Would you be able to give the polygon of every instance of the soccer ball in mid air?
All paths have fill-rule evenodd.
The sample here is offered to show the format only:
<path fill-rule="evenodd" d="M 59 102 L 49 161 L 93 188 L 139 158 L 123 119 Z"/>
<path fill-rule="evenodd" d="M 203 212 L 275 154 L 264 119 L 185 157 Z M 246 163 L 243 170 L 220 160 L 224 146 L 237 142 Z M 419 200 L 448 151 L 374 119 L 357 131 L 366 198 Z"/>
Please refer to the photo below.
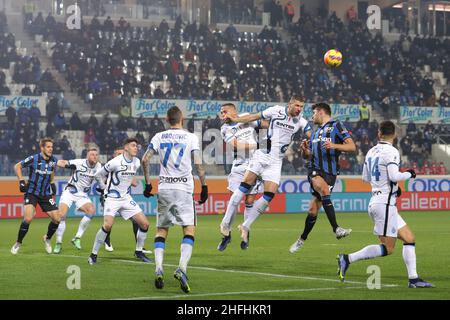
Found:
<path fill-rule="evenodd" d="M 341 65 L 342 61 L 342 55 L 340 51 L 334 49 L 330 49 L 332 50 L 327 51 L 325 55 L 324 56 L 324 60 L 325 64 L 331 67 L 337 67 Z"/>

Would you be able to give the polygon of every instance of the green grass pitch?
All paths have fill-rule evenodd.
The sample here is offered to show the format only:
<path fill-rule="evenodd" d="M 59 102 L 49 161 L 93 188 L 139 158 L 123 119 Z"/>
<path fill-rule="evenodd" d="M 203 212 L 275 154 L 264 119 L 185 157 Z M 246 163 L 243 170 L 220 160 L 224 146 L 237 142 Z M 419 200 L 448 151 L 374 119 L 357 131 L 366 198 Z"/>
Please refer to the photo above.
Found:
<path fill-rule="evenodd" d="M 130 299 L 134 298 L 153 299 L 435 299 L 450 299 L 450 277 L 448 273 L 450 262 L 448 245 L 450 241 L 450 214 L 446 212 L 411 212 L 402 214 L 415 233 L 419 275 L 437 286 L 432 289 L 408 289 L 406 271 L 402 258 L 402 245 L 398 241 L 396 251 L 392 256 L 359 262 L 350 266 L 345 283 L 339 282 L 336 274 L 337 266 L 335 258 L 338 253 L 356 251 L 369 244 L 379 243 L 372 233 L 372 223 L 366 213 L 338 214 L 338 222 L 344 227 L 351 227 L 354 231 L 347 239 L 335 240 L 325 214 L 321 213 L 314 229 L 304 247 L 295 254 L 289 254 L 288 249 L 303 228 L 305 214 L 263 215 L 252 226 L 250 247 L 246 252 L 240 249 L 240 239 L 236 228 L 232 233 L 232 242 L 224 252 L 219 252 L 216 248 L 220 238 L 218 231 L 221 216 L 199 216 L 197 232 L 193 255 L 188 268 L 191 290 L 191 294 L 184 294 L 172 274 L 178 263 L 181 238 L 181 228 L 172 227 L 166 244 L 165 265 L 165 289 L 159 290 L 154 287 L 154 264 L 141 263 L 133 258 L 134 242 L 131 223 L 118 218 L 112 232 L 112 243 L 116 251 L 111 253 L 101 249 L 97 265 L 89 266 L 87 262 L 95 234 L 102 223 L 102 218 L 94 218 L 82 241 L 83 250 L 78 251 L 70 244 L 79 222 L 78 218 L 68 219 L 62 254 L 46 254 L 41 239 L 47 228 L 49 219 L 37 219 L 30 225 L 30 230 L 18 255 L 14 256 L 9 251 L 16 238 L 20 220 L 0 220 L 0 299 Z M 68 290 L 66 283 L 69 275 L 67 268 L 72 265 L 79 266 L 81 271 L 81 289 Z M 369 276 L 366 269 L 371 265 L 378 265 L 381 271 L 381 289 L 368 289 L 366 283 Z M 150 217 L 151 226 L 145 247 L 153 249 L 153 242 L 155 218 Z M 235 227 L 243 219 L 241 214 L 236 218 Z"/>

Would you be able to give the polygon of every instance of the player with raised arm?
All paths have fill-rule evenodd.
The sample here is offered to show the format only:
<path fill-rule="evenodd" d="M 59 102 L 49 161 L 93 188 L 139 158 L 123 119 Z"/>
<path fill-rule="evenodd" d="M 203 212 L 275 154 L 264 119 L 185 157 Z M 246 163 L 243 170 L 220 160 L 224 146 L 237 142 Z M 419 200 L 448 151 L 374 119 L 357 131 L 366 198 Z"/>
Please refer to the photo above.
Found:
<path fill-rule="evenodd" d="M 52 251 L 50 240 L 57 229 L 61 219 L 58 208 L 53 198 L 56 193 L 56 187 L 53 182 L 57 159 L 52 155 L 53 151 L 53 140 L 49 138 L 43 138 L 40 142 L 41 153 L 30 156 L 16 164 L 14 168 L 19 184 L 20 191 L 24 193 L 24 217 L 19 229 L 18 237 L 16 242 L 11 249 L 12 254 L 17 254 L 22 244 L 22 242 L 29 229 L 29 226 L 36 213 L 36 207 L 38 204 L 51 220 L 48 226 L 47 234 L 43 238 L 45 249 L 49 255 Z M 22 174 L 23 168 L 29 168 L 29 178 L 27 183 Z"/>
<path fill-rule="evenodd" d="M 173 276 L 180 282 L 181 289 L 187 294 L 190 290 L 187 274 L 187 266 L 192 254 L 195 236 L 196 222 L 195 204 L 193 199 L 194 181 L 192 173 L 192 162 L 193 160 L 202 188 L 199 204 L 205 203 L 208 197 L 208 190 L 205 177 L 205 171 L 202 165 L 201 151 L 198 138 L 195 134 L 183 130 L 183 115 L 180 109 L 175 106 L 168 109 L 166 121 L 171 125 L 168 130 L 158 133 L 153 137 L 143 158 L 143 166 L 146 183 L 144 197 L 153 197 L 150 173 L 150 161 L 153 155 L 158 154 L 160 162 L 160 171 L 158 189 L 158 196 L 157 229 L 154 241 L 154 250 L 156 269 L 155 286 L 159 289 L 164 288 L 164 280 L 163 261 L 166 241 L 170 227 L 175 224 L 183 227 L 183 237 L 181 245 L 179 265 Z"/>
<path fill-rule="evenodd" d="M 325 212 L 335 235 L 338 240 L 350 234 L 352 230 L 339 227 L 337 223 L 334 207 L 331 201 L 331 195 L 339 170 L 339 157 L 342 152 L 355 152 L 356 148 L 355 144 L 349 133 L 340 121 L 331 119 L 331 109 L 329 105 L 325 103 L 318 103 L 313 105 L 313 123 L 319 126 L 312 134 L 309 141 L 305 139 L 301 145 L 302 155 L 305 159 L 309 159 L 308 172 L 308 179 L 310 184 L 313 197 L 311 201 L 303 232 L 298 239 L 288 250 L 292 253 L 297 252 L 303 245 L 315 224 L 319 210 L 323 206 Z"/>
<path fill-rule="evenodd" d="M 372 190 L 372 196 L 369 204 L 368 213 L 374 223 L 374 234 L 378 236 L 381 244 L 367 246 L 359 251 L 349 254 L 339 254 L 337 258 L 338 262 L 338 275 L 343 282 L 349 265 L 360 260 L 386 256 L 393 253 L 397 239 L 403 240 L 403 259 L 407 269 L 409 288 L 431 288 L 432 284 L 419 278 L 416 269 L 415 236 L 398 212 L 396 205 L 396 199 L 402 194 L 397 182 L 416 178 L 416 174 L 412 168 L 403 173 L 399 172 L 400 156 L 398 151 L 393 145 L 395 137 L 395 124 L 390 121 L 383 121 L 380 125 L 378 134 L 379 143 L 367 152 L 363 169 L 363 180 L 371 184 Z"/>
<path fill-rule="evenodd" d="M 239 117 L 227 115 L 223 117 L 232 123 L 249 123 L 263 119 L 269 120 L 267 135 L 267 150 L 263 150 L 259 149 L 254 152 L 239 188 L 234 191 L 226 210 L 226 215 L 233 216 L 237 210 L 241 201 L 251 190 L 260 176 L 264 182 L 264 195 L 256 201 L 253 207 L 248 213 L 244 223 L 238 227 L 241 234 L 241 249 L 246 250 L 249 246 L 249 233 L 251 224 L 256 220 L 259 215 L 265 211 L 277 192 L 281 177 L 282 161 L 286 151 L 290 144 L 295 133 L 301 130 L 309 137 L 311 128 L 306 119 L 303 118 L 304 97 L 299 96 L 293 96 L 290 100 L 287 107 L 278 105 L 268 108 L 262 112 Z"/>
<path fill-rule="evenodd" d="M 267 128 L 267 121 L 262 121 L 258 120 L 250 123 L 232 123 L 228 120 L 225 120 L 228 115 L 232 117 L 238 117 L 235 105 L 231 103 L 227 103 L 222 105 L 220 113 L 221 117 L 224 122 L 221 128 L 221 134 L 224 142 L 232 146 L 234 153 L 234 159 L 230 174 L 228 176 L 228 191 L 233 192 L 238 189 L 248 166 L 249 160 L 256 149 L 258 145 L 257 140 L 257 130 L 260 128 Z M 220 225 L 220 231 L 223 237 L 217 248 L 220 251 L 225 250 L 231 241 L 231 228 L 236 212 L 230 211 L 224 216 Z M 257 180 L 256 185 L 250 190 L 245 199 L 245 203 L 244 220 L 248 216 L 248 212 L 253 208 L 256 194 L 261 193 L 263 188 L 260 180 Z M 240 116 L 244 116 L 249 114 L 241 114 Z"/>
<path fill-rule="evenodd" d="M 80 222 L 76 235 L 71 241 L 77 250 L 81 250 L 81 238 L 88 227 L 92 218 L 95 214 L 96 210 L 88 195 L 91 190 L 93 183 L 97 181 L 99 189 L 104 190 L 106 186 L 101 178 L 95 177 L 96 172 L 101 168 L 101 164 L 98 160 L 98 152 L 97 148 L 88 148 L 86 159 L 62 160 L 57 160 L 57 166 L 63 168 L 71 169 L 72 173 L 71 177 L 61 196 L 59 203 L 59 208 L 61 216 L 61 221 L 56 232 L 56 244 L 52 252 L 58 254 L 61 252 L 63 235 L 66 227 L 65 218 L 68 211 L 74 203 L 77 210 L 84 212 L 84 215 Z"/>
<path fill-rule="evenodd" d="M 145 262 L 152 262 L 142 251 L 147 234 L 149 223 L 138 204 L 131 198 L 131 184 L 140 166 L 140 161 L 136 156 L 138 152 L 138 141 L 134 138 L 129 138 L 124 141 L 124 153 L 114 158 L 104 165 L 96 174 L 96 178 L 104 179 L 107 175 L 108 177 L 104 193 L 104 223 L 101 229 L 97 232 L 92 251 L 88 261 L 92 265 L 96 264 L 98 252 L 100 248 L 103 244 L 114 223 L 115 214 L 119 214 L 126 220 L 132 218 L 138 223 L 139 227 L 136 244 L 135 256 Z"/>

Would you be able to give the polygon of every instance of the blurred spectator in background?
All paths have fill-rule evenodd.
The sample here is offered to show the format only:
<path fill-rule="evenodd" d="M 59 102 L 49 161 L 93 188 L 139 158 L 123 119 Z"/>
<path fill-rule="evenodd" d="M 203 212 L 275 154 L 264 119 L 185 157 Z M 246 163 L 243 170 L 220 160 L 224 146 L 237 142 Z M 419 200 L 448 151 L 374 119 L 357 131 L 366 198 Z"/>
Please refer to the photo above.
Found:
<path fill-rule="evenodd" d="M 5 114 L 7 118 L 8 123 L 11 128 L 14 127 L 16 118 L 16 110 L 13 106 L 13 104 L 10 104 L 6 110 Z"/>
<path fill-rule="evenodd" d="M 84 142 L 86 144 L 93 143 L 97 144 L 97 141 L 94 129 L 90 127 L 85 135 Z"/>
<path fill-rule="evenodd" d="M 79 117 L 78 112 L 74 112 L 72 115 L 72 116 L 69 121 L 71 130 L 83 130 L 83 124 L 80 118 Z"/>
<path fill-rule="evenodd" d="M 64 160 L 72 160 L 76 158 L 76 154 L 75 153 L 70 146 L 67 148 L 68 149 L 64 151 L 62 155 Z"/>
<path fill-rule="evenodd" d="M 55 125 L 57 131 L 62 130 L 68 129 L 67 128 L 66 120 L 64 114 L 62 110 L 60 110 L 55 116 L 53 121 Z"/>

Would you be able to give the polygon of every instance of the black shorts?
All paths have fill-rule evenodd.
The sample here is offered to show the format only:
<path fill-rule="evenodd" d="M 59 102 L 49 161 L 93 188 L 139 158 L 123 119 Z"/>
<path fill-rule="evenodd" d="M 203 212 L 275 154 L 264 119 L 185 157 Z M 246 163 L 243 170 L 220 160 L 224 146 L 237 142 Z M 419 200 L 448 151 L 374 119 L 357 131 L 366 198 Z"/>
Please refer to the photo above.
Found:
<path fill-rule="evenodd" d="M 312 182 L 312 178 L 319 176 L 323 178 L 328 185 L 331 193 L 334 187 L 336 180 L 337 176 L 328 174 L 322 171 L 318 170 L 309 170 L 308 175 L 308 180 L 310 184 L 311 190 L 312 195 L 316 197 L 318 200 L 322 200 L 320 195 L 314 188 Z"/>
<path fill-rule="evenodd" d="M 38 203 L 39 205 L 44 212 L 48 212 L 58 210 L 56 203 L 52 197 L 53 196 L 37 196 L 33 194 L 26 193 L 24 196 L 24 205 L 28 205 L 30 204 L 36 207 Z"/>

